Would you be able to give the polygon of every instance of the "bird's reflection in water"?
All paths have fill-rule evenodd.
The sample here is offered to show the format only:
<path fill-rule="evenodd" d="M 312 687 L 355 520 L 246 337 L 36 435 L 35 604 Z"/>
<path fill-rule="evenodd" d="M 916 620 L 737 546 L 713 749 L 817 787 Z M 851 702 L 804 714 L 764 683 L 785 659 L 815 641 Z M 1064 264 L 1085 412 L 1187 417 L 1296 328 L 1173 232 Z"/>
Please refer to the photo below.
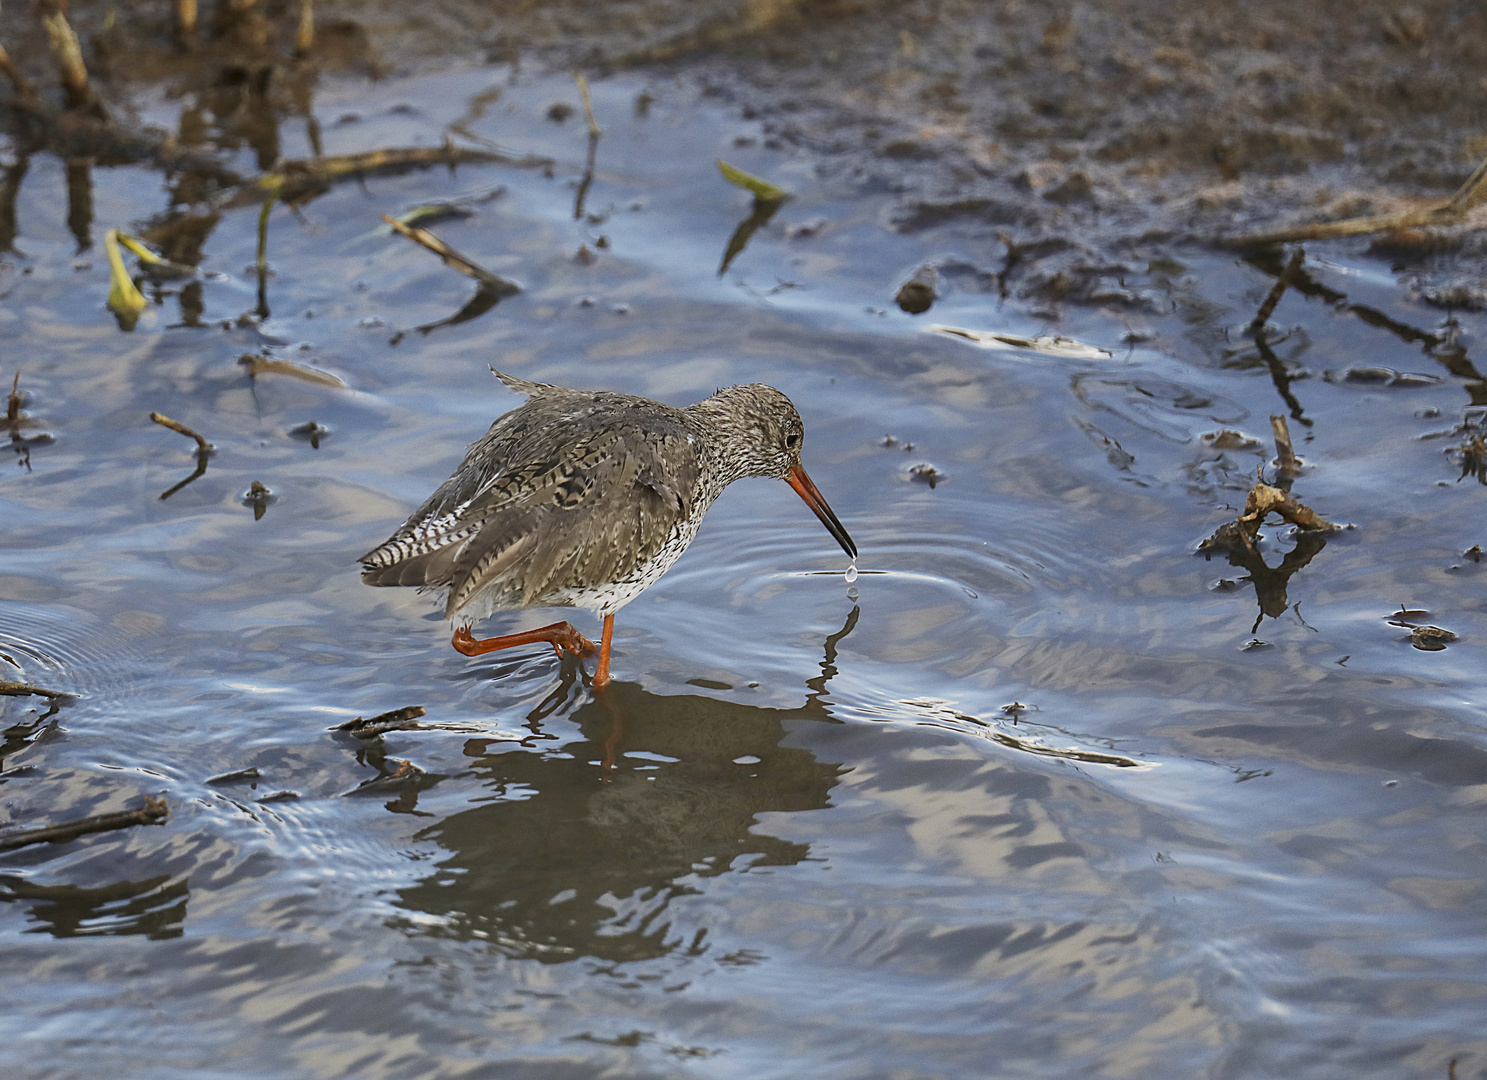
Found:
<path fill-rule="evenodd" d="M 762 708 L 696 695 L 661 696 L 619 681 L 572 714 L 583 737 L 546 753 L 471 742 L 477 774 L 501 797 L 447 817 L 421 834 L 448 850 L 436 873 L 399 893 L 398 906 L 427 915 L 407 923 L 416 932 L 487 941 L 509 955 L 555 962 L 588 957 L 619 963 L 661 957 L 679 948 L 697 948 L 705 931 L 684 935 L 673 928 L 666 912 L 673 897 L 696 892 L 695 882 L 749 866 L 792 865 L 808 857 L 808 846 L 761 833 L 755 826 L 760 813 L 823 809 L 842 769 L 799 747 L 782 746 L 792 720 L 831 720 L 824 696 L 834 665 L 836 643 L 850 632 L 858 614 L 855 607 L 842 630 L 827 639 L 820 675 L 808 681 L 810 692 L 799 709 Z"/>

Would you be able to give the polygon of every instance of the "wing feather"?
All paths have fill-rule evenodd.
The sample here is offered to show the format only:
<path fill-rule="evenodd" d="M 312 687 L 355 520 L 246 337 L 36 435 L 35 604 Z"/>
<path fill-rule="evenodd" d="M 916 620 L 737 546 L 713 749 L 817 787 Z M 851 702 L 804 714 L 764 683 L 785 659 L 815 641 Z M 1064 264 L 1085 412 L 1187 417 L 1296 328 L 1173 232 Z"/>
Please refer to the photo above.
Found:
<path fill-rule="evenodd" d="M 388 540 L 362 557 L 364 581 L 376 585 L 449 586 L 446 610 L 451 614 L 487 589 L 492 609 L 534 606 L 560 592 L 633 579 L 692 515 L 701 467 L 700 444 L 680 411 L 629 395 L 579 392 L 509 379 L 508 384 L 534 399 L 501 417 L 468 451 L 460 467 Z"/>

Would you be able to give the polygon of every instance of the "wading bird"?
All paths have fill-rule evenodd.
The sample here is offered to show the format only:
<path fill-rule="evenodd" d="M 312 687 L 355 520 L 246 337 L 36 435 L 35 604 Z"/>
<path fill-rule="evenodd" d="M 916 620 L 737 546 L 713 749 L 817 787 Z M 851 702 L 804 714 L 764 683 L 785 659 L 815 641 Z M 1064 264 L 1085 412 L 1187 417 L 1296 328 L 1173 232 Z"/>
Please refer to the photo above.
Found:
<path fill-rule="evenodd" d="M 774 477 L 790 484 L 854 561 L 857 547 L 801 465 L 803 423 L 786 395 L 762 383 L 730 387 L 683 409 L 622 393 L 578 391 L 495 373 L 513 391 L 528 396 L 527 402 L 497 419 L 482 438 L 471 445 L 457 470 L 389 539 L 360 558 L 366 584 L 447 589 L 445 616 L 475 621 L 497 611 L 549 606 L 583 607 L 604 620 L 593 686 L 608 684 L 614 613 L 662 576 L 693 541 L 708 508 L 730 482 L 749 476 Z M 566 621 L 527 631 L 477 641 L 464 621 L 453 634 L 452 645 L 467 657 L 541 641 L 580 657 L 594 654 L 595 645 Z"/>

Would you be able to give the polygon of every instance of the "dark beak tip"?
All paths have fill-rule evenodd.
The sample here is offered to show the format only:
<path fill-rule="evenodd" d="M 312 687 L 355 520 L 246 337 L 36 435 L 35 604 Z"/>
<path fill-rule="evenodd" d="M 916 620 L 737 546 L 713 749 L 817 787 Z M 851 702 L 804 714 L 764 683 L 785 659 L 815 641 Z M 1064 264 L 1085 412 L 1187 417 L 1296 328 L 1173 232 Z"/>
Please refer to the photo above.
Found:
<path fill-rule="evenodd" d="M 802 498 L 853 561 L 857 558 L 857 549 L 855 543 L 801 466 L 797 466 L 791 470 L 787 480 Z"/>

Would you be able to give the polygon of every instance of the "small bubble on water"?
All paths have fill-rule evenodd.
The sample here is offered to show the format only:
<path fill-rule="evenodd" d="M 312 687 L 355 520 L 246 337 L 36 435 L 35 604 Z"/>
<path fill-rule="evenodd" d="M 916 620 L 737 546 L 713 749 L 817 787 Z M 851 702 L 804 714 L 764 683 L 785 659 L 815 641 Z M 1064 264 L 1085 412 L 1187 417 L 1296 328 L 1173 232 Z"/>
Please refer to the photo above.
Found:
<path fill-rule="evenodd" d="M 845 572 L 845 580 L 849 585 L 855 582 L 858 577 L 858 571 L 854 560 L 849 566 Z"/>

